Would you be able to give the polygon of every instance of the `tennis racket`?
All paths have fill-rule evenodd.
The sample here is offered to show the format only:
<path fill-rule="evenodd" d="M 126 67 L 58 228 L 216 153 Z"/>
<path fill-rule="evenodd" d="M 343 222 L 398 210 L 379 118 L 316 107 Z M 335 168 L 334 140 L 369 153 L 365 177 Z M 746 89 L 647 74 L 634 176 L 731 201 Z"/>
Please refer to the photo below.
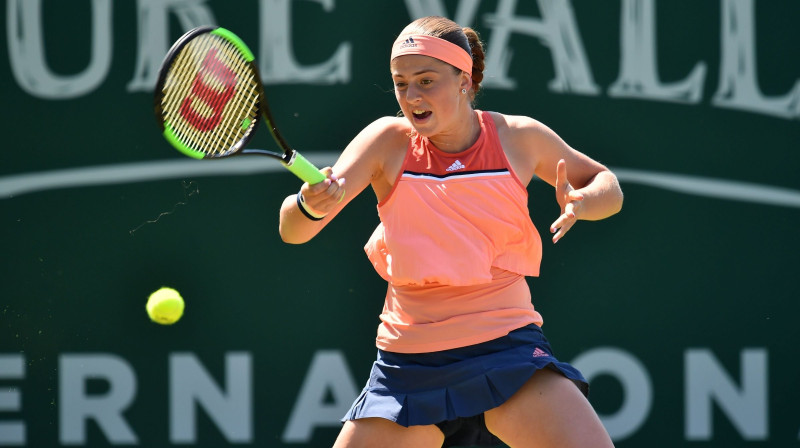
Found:
<path fill-rule="evenodd" d="M 213 159 L 246 154 L 264 155 L 280 160 L 286 168 L 308 184 L 321 183 L 326 177 L 314 165 L 289 146 L 276 127 L 270 112 L 253 54 L 242 40 L 230 31 L 220 27 L 204 26 L 187 31 L 171 48 L 161 66 L 155 91 L 155 111 L 158 123 L 166 139 L 183 154 L 198 159 Z M 245 148 L 263 119 L 277 144 L 278 150 Z"/>

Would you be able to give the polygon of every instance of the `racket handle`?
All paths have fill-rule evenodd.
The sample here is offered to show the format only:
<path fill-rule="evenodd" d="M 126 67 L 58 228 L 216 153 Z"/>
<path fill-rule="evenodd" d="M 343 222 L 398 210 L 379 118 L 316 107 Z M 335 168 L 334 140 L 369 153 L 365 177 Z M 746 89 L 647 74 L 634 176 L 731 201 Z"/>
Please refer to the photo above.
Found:
<path fill-rule="evenodd" d="M 282 162 L 287 169 L 302 180 L 310 184 L 315 184 L 325 180 L 326 176 L 310 162 L 298 152 L 294 152 L 293 156 L 289 162 Z"/>

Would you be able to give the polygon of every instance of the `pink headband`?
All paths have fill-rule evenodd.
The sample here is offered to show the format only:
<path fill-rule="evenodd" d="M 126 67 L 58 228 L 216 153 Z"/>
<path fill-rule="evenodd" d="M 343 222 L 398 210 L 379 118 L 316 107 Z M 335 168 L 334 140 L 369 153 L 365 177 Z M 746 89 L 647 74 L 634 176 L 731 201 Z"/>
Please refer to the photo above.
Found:
<path fill-rule="evenodd" d="M 463 48 L 444 39 L 426 35 L 408 35 L 406 36 L 401 36 L 394 44 L 391 55 L 391 60 L 403 55 L 417 54 L 432 57 L 447 63 L 469 74 L 472 74 L 472 67 L 473 63 L 471 55 Z"/>

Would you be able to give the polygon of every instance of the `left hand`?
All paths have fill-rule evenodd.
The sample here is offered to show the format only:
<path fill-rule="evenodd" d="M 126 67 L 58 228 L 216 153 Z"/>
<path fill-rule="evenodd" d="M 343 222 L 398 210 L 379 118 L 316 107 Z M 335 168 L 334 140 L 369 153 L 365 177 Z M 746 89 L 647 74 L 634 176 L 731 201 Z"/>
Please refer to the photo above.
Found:
<path fill-rule="evenodd" d="M 561 214 L 555 222 L 550 226 L 550 231 L 555 234 L 552 239 L 553 243 L 557 243 L 570 229 L 578 219 L 578 215 L 581 209 L 582 203 L 584 196 L 572 187 L 568 180 L 566 164 L 565 160 L 561 159 L 557 164 L 556 181 L 555 185 L 556 191 L 556 198 L 561 210 Z"/>

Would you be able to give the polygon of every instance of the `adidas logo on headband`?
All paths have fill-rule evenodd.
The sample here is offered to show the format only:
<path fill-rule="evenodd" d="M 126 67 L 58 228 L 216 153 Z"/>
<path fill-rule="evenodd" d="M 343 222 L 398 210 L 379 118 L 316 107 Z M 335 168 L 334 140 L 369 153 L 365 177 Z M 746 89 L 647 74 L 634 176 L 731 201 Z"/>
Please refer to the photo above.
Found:
<path fill-rule="evenodd" d="M 414 42 L 413 37 L 408 37 L 399 47 L 400 49 L 405 48 L 417 47 L 417 44 Z"/>
<path fill-rule="evenodd" d="M 469 50 L 451 42 L 434 36 L 422 35 L 408 35 L 404 41 L 397 40 L 392 49 L 390 61 L 399 56 L 414 54 L 422 55 L 434 58 L 449 64 L 469 74 L 473 73 L 472 72 L 473 61 Z"/>

